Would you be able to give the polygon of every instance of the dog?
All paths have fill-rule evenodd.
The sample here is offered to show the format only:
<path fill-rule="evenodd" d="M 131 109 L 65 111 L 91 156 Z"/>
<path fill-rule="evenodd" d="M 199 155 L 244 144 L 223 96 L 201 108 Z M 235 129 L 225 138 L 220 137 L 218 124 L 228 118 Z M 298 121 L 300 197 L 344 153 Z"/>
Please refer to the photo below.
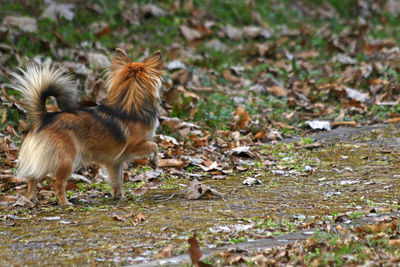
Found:
<path fill-rule="evenodd" d="M 36 204 L 37 183 L 51 173 L 53 177 L 55 193 L 58 199 L 58 203 L 63 206 L 72 205 L 67 199 L 65 193 L 67 180 L 76 166 L 95 162 L 105 166 L 109 174 L 113 198 L 122 198 L 123 168 L 124 161 L 150 157 L 150 163 L 153 169 L 158 169 L 158 146 L 153 140 L 158 123 L 158 115 L 160 103 L 160 91 L 162 84 L 163 67 L 164 63 L 160 52 L 156 52 L 142 62 L 133 62 L 122 49 L 117 48 L 106 75 L 107 96 L 104 103 L 89 107 L 83 107 L 78 104 L 78 92 L 70 75 L 64 75 L 61 70 L 56 68 L 49 64 L 28 64 L 26 70 L 20 69 L 21 74 L 12 73 L 13 81 L 11 87 L 21 92 L 30 122 L 30 129 L 23 143 L 19 154 L 17 168 L 17 175 L 28 178 L 28 198 Z M 46 112 L 46 99 L 50 96 L 55 96 L 60 112 Z"/>

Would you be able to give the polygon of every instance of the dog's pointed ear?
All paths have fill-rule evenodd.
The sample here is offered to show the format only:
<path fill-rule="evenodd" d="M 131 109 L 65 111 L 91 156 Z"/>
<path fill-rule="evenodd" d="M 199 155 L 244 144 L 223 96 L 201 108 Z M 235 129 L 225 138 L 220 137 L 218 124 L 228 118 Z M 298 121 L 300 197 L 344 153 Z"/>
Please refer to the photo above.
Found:
<path fill-rule="evenodd" d="M 116 48 L 115 52 L 111 59 L 112 59 L 112 64 L 111 68 L 119 68 L 124 66 L 129 63 L 131 63 L 131 61 L 128 56 L 124 50 L 120 48 Z"/>
<path fill-rule="evenodd" d="M 123 57 L 129 58 L 128 57 L 128 56 L 124 50 L 120 48 L 116 48 L 115 51 L 116 56 Z"/>
<path fill-rule="evenodd" d="M 145 59 L 143 63 L 144 63 L 146 67 L 151 68 L 158 71 L 162 71 L 164 64 L 164 60 L 162 55 L 160 51 L 157 51 L 154 53 L 146 59 Z"/>

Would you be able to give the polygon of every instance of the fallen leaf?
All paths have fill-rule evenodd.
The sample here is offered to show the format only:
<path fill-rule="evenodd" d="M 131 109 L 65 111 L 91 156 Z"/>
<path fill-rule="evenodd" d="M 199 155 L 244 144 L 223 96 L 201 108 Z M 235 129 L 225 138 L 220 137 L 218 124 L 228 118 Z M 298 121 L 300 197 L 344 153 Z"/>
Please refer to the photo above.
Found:
<path fill-rule="evenodd" d="M 143 214 L 140 213 L 136 215 L 133 221 L 133 226 L 136 226 L 140 224 L 145 221 L 145 218 Z"/>
<path fill-rule="evenodd" d="M 108 57 L 100 53 L 94 52 L 89 52 L 88 55 L 88 59 L 90 67 L 94 69 L 104 69 L 110 66 L 111 64 L 111 63 Z"/>
<path fill-rule="evenodd" d="M 357 63 L 357 60 L 350 57 L 344 54 L 339 54 L 337 55 L 332 59 L 334 62 L 338 62 L 346 65 L 353 65 Z"/>
<path fill-rule="evenodd" d="M 179 28 L 182 34 L 185 38 L 187 41 L 191 41 L 202 38 L 202 34 L 198 31 L 194 29 L 188 27 L 184 25 L 183 25 L 179 27 Z"/>
<path fill-rule="evenodd" d="M 331 126 L 329 121 L 323 121 L 315 120 L 313 121 L 306 121 L 306 124 L 311 128 L 315 130 L 325 130 L 329 131 L 331 130 Z"/>
<path fill-rule="evenodd" d="M 64 17 L 67 21 L 72 21 L 74 17 L 74 14 L 72 10 L 74 9 L 74 4 L 61 4 L 50 1 L 50 5 L 45 9 L 41 17 L 43 18 L 47 18 L 51 19 L 56 20 L 60 17 Z"/>
<path fill-rule="evenodd" d="M 263 184 L 262 183 L 262 181 L 258 179 L 250 177 L 246 178 L 242 183 L 242 184 L 250 186 L 257 185 Z"/>
<path fill-rule="evenodd" d="M 370 97 L 368 93 L 363 93 L 354 89 L 350 88 L 345 88 L 347 95 L 350 99 L 353 99 L 358 101 L 362 103 L 368 102 L 370 99 Z"/>
<path fill-rule="evenodd" d="M 179 60 L 174 60 L 172 61 L 171 61 L 166 64 L 165 63 L 165 68 L 169 70 L 185 69 L 186 67 L 184 63 L 183 63 Z"/>
<path fill-rule="evenodd" d="M 251 151 L 249 146 L 242 146 L 234 148 L 229 151 L 229 155 L 232 156 L 232 155 L 240 157 L 246 157 L 250 158 L 254 157 L 254 155 Z"/>
<path fill-rule="evenodd" d="M 387 123 L 396 123 L 400 122 L 400 117 L 396 117 L 394 118 L 390 118 L 385 120 L 384 122 Z"/>
<path fill-rule="evenodd" d="M 228 69 L 223 71 L 223 77 L 228 81 L 233 83 L 237 83 L 241 81 L 240 77 L 235 76 L 230 69 Z"/>
<path fill-rule="evenodd" d="M 256 134 L 255 133 L 254 138 L 259 140 L 263 140 L 267 138 L 266 137 L 267 134 L 265 130 L 261 130 Z"/>
<path fill-rule="evenodd" d="M 133 217 L 134 214 L 133 213 L 130 213 L 126 214 L 114 214 L 113 213 L 112 218 L 118 221 L 125 221 L 129 218 Z"/>
<path fill-rule="evenodd" d="M 148 4 L 146 5 L 145 5 L 140 8 L 140 12 L 141 12 L 143 16 L 147 16 L 160 17 L 166 16 L 167 14 L 164 10 L 157 6 L 152 4 Z"/>
<path fill-rule="evenodd" d="M 34 204 L 25 196 L 19 196 L 17 200 L 12 206 L 27 207 L 34 207 Z"/>
<path fill-rule="evenodd" d="M 91 184 L 92 182 L 87 178 L 83 175 L 81 175 L 73 173 L 68 179 L 69 180 L 71 180 L 77 183 L 82 182 L 87 184 Z"/>
<path fill-rule="evenodd" d="M 400 239 L 391 239 L 393 240 L 389 240 L 388 243 L 393 246 L 400 246 Z"/>
<path fill-rule="evenodd" d="M 168 167 L 172 167 L 181 168 L 187 165 L 184 161 L 176 159 L 160 159 L 159 162 L 158 167 L 161 168 Z"/>
<path fill-rule="evenodd" d="M 239 107 L 232 113 L 233 117 L 232 119 L 233 121 L 235 126 L 241 130 L 243 130 L 247 131 L 249 128 L 249 124 L 252 120 L 248 112 L 246 111 L 244 107 Z"/>
<path fill-rule="evenodd" d="M 243 31 L 230 25 L 228 25 L 224 28 L 226 35 L 227 35 L 229 39 L 235 40 L 239 40 L 242 39 L 243 33 Z"/>
<path fill-rule="evenodd" d="M 102 21 L 98 22 L 96 22 L 90 25 L 89 28 L 96 36 L 97 38 L 101 38 L 101 37 L 110 35 L 110 27 L 106 22 Z"/>
<path fill-rule="evenodd" d="M 170 244 L 166 246 L 160 251 L 159 251 L 155 257 L 156 259 L 169 258 L 173 256 L 173 252 L 174 246 L 173 244 Z"/>
<path fill-rule="evenodd" d="M 35 18 L 26 17 L 10 16 L 6 16 L 3 20 L 3 24 L 6 26 L 11 26 L 18 27 L 21 31 L 26 32 L 36 32 L 37 30 L 37 22 Z"/>
<path fill-rule="evenodd" d="M 250 39 L 257 38 L 255 37 L 259 36 L 263 29 L 264 28 L 262 28 L 258 26 L 247 26 L 243 28 L 243 32 L 246 37 Z"/>
<path fill-rule="evenodd" d="M 398 220 L 395 220 L 389 223 L 382 223 L 366 225 L 359 227 L 358 227 L 353 230 L 357 233 L 366 233 L 364 234 L 373 233 L 378 233 L 385 232 L 390 229 L 391 230 L 393 231 L 397 229 Z"/>
<path fill-rule="evenodd" d="M 279 97 L 284 97 L 288 95 L 288 93 L 286 89 L 277 85 L 275 85 L 271 87 L 267 87 L 267 91 L 272 94 Z"/>
<path fill-rule="evenodd" d="M 16 196 L 12 196 L 0 195 L 0 207 L 9 207 L 13 205 L 18 199 Z"/>
<path fill-rule="evenodd" d="M 162 172 L 157 170 L 148 170 L 150 171 L 146 171 L 139 174 L 130 179 L 131 181 L 136 182 L 146 181 L 146 182 L 150 180 L 154 179 L 158 177 L 162 174 Z"/>
<path fill-rule="evenodd" d="M 193 179 L 189 184 L 188 189 L 187 187 L 186 198 L 189 200 L 196 200 L 202 197 L 203 196 L 208 196 L 213 195 L 218 197 L 223 198 L 223 194 L 222 194 L 217 191 L 210 188 L 210 187 L 203 184 L 196 179 Z"/>

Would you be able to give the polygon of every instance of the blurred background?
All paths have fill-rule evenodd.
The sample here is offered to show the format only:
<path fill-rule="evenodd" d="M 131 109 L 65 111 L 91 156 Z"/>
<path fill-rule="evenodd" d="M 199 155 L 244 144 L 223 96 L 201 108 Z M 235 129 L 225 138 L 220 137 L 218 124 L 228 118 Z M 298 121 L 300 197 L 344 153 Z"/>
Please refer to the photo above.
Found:
<path fill-rule="evenodd" d="M 19 104 L 19 96 L 5 85 L 9 77 L 8 72 L 32 60 L 39 62 L 51 61 L 76 78 L 84 100 L 100 102 L 105 96 L 103 72 L 109 64 L 109 57 L 116 47 L 124 48 L 133 60 L 140 60 L 156 50 L 162 50 L 166 60 L 165 84 L 162 91 L 163 105 L 162 116 L 173 117 L 192 122 L 207 130 L 240 130 L 258 140 L 265 141 L 288 137 L 308 129 L 304 122 L 317 119 L 330 121 L 332 127 L 343 124 L 352 126 L 387 121 L 396 121 L 399 108 L 399 20 L 400 2 L 393 0 L 370 1 L 366 0 L 306 0 L 302 1 L 280 0 L 260 1 L 256 0 L 220 1 L 195 0 L 191 1 L 80 1 L 23 0 L 17 1 L 0 1 L 0 72 L 2 93 L 0 110 L 1 120 L 1 131 L 16 134 L 27 129 L 24 111 Z M 58 108 L 49 102 L 49 110 Z M 165 124 L 160 130 L 169 132 Z"/>

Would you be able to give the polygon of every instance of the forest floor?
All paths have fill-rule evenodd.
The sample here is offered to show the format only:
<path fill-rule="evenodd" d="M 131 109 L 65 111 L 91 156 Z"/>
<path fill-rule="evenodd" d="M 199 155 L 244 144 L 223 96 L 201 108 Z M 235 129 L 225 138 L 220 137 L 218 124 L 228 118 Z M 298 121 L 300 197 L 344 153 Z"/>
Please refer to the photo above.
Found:
<path fill-rule="evenodd" d="M 106 0 L 90 5 L 83 1 L 59 4 L 43 0 L 0 2 L 0 236 L 0 255 L 6 265 L 55 264 L 81 264 L 127 265 L 188 253 L 196 265 L 202 249 L 208 262 L 215 265 L 242 264 L 247 265 L 276 264 L 394 264 L 400 260 L 398 218 L 395 214 L 399 209 L 399 159 L 400 133 L 394 123 L 400 122 L 400 48 L 400 5 L 394 0 L 264 1 L 161 1 L 154 4 Z M 35 207 L 26 197 L 26 179 L 16 175 L 18 152 L 29 129 L 29 123 L 21 96 L 9 87 L 10 73 L 30 61 L 49 62 L 73 75 L 83 100 L 101 103 L 106 95 L 104 72 L 110 63 L 109 59 L 116 47 L 123 48 L 132 59 L 140 60 L 159 49 L 165 57 L 160 124 L 156 138 L 160 151 L 160 171 L 152 171 L 146 159 L 126 163 L 124 178 L 124 200 L 112 200 L 106 174 L 99 165 L 78 168 L 68 183 L 67 197 L 75 206 L 61 209 L 53 192 L 50 177 L 39 184 L 38 203 Z M 236 244 L 252 244 L 253 240 L 279 239 L 283 235 L 300 231 L 307 232 L 299 242 L 264 250 L 238 251 L 229 246 Z M 49 98 L 47 110 L 58 111 L 57 103 Z"/>

